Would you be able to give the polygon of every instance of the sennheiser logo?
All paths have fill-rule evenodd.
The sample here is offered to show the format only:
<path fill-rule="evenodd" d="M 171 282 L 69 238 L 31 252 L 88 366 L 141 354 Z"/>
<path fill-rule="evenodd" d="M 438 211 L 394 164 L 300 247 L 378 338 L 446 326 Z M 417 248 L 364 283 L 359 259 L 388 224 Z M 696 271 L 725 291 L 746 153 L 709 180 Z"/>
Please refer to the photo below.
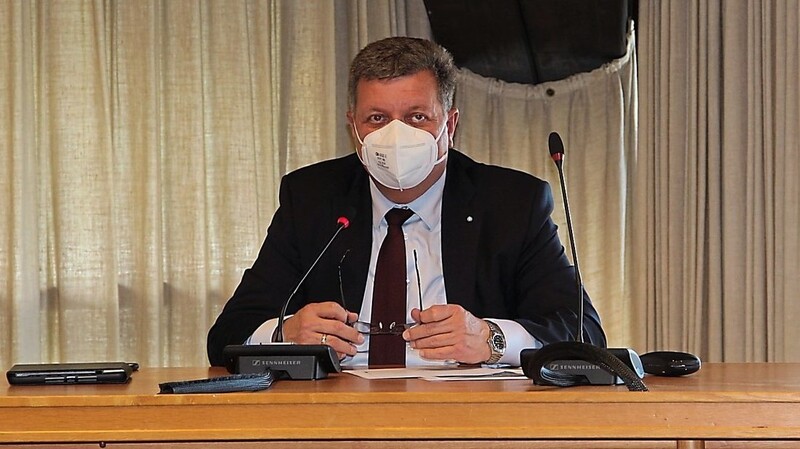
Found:
<path fill-rule="evenodd" d="M 566 362 L 552 362 L 548 364 L 548 369 L 556 371 L 561 370 L 561 371 L 566 370 L 600 370 L 601 368 L 593 364 L 588 363 Z"/>
<path fill-rule="evenodd" d="M 269 360 L 255 359 L 251 361 L 251 366 L 283 366 L 300 365 L 302 361 L 296 360 Z"/>

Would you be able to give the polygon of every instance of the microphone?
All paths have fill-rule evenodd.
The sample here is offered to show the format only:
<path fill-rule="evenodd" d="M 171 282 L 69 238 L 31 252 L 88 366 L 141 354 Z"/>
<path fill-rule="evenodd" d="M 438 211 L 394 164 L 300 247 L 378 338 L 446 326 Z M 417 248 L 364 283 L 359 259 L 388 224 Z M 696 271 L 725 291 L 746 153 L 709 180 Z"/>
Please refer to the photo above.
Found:
<path fill-rule="evenodd" d="M 285 302 L 280 313 L 276 333 L 276 342 L 283 342 L 283 327 L 287 310 L 292 299 L 302 285 L 305 280 L 310 273 L 338 235 L 342 230 L 348 227 L 350 223 L 348 218 L 344 216 L 340 216 L 337 220 L 337 228 L 336 230 L 326 245 L 319 254 L 308 270 L 307 270 Z"/>
<path fill-rule="evenodd" d="M 563 143 L 557 132 L 551 132 L 548 139 L 549 151 L 558 171 L 566 217 L 571 250 L 575 271 L 575 276 L 578 298 L 578 315 L 575 340 L 548 344 L 539 349 L 524 349 L 520 355 L 523 372 L 538 385 L 549 385 L 565 387 L 579 385 L 611 385 L 623 383 L 632 391 L 648 391 L 642 379 L 644 372 L 640 358 L 636 352 L 626 348 L 605 349 L 583 342 L 584 288 L 580 272 L 565 179 L 563 171 L 564 149 Z"/>
<path fill-rule="evenodd" d="M 283 337 L 283 328 L 288 307 L 290 303 L 308 276 L 342 230 L 350 226 L 350 220 L 345 216 L 340 216 L 337 220 L 337 227 L 335 232 L 310 266 L 306 271 L 284 303 L 279 316 L 275 337 L 276 343 L 263 345 L 228 345 L 223 350 L 228 371 L 235 374 L 261 373 L 267 370 L 275 371 L 278 378 L 286 378 L 294 380 L 308 380 L 325 378 L 331 372 L 340 372 L 341 368 L 337 354 L 330 346 L 322 344 L 316 345 L 305 345 L 285 343 Z"/>
<path fill-rule="evenodd" d="M 583 335 L 584 303 L 583 299 L 584 293 L 584 287 L 580 273 L 576 241 L 574 237 L 571 215 L 563 170 L 564 146 L 559 134 L 555 132 L 551 132 L 548 138 L 548 145 L 550 154 L 557 167 L 559 176 L 560 184 L 567 223 L 568 235 L 570 242 L 571 252 L 575 269 L 575 277 L 578 299 L 578 316 L 576 337 L 577 341 L 583 343 Z"/>

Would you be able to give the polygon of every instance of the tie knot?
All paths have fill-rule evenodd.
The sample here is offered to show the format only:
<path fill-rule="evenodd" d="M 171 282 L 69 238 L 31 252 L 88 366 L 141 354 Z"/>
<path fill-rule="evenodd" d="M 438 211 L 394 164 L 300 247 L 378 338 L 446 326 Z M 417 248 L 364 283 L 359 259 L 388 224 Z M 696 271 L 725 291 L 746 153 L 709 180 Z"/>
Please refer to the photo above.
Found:
<path fill-rule="evenodd" d="M 386 213 L 385 217 L 389 226 L 401 225 L 415 213 L 410 209 L 398 208 L 394 208 Z"/>

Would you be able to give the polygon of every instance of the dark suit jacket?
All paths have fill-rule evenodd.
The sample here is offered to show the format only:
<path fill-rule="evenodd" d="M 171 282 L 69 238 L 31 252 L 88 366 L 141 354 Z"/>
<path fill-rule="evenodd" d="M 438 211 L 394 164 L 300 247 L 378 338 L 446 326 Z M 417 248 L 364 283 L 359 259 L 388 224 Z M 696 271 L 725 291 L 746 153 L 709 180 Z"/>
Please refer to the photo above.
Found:
<path fill-rule="evenodd" d="M 515 319 L 538 340 L 547 343 L 573 339 L 577 325 L 578 294 L 574 274 L 550 217 L 553 207 L 552 193 L 546 182 L 519 171 L 477 163 L 456 150 L 450 149 L 442 206 L 442 265 L 448 303 L 460 304 L 479 318 Z M 264 321 L 278 316 L 284 302 L 336 230 L 338 216 L 347 216 L 352 224 L 342 231 L 305 281 L 289 305 L 288 313 L 293 313 L 309 302 L 339 300 L 338 266 L 341 260 L 342 284 L 348 310 L 358 313 L 363 299 L 371 250 L 372 217 L 368 175 L 355 154 L 297 169 L 283 178 L 280 189 L 280 203 L 256 261 L 244 274 L 240 284 L 208 334 L 208 355 L 212 365 L 224 365 L 222 351 L 225 345 L 243 343 Z M 598 315 L 589 298 L 584 295 L 584 340 L 605 347 L 605 338 Z"/>

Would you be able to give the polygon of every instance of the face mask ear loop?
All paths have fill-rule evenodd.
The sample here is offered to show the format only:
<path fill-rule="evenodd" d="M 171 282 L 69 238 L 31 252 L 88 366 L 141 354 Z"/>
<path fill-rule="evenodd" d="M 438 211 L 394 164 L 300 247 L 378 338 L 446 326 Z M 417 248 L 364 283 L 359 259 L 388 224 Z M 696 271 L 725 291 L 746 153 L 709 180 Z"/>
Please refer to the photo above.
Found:
<path fill-rule="evenodd" d="M 445 125 L 442 129 L 439 134 L 435 139 L 435 143 L 436 141 L 437 145 L 439 140 L 447 129 L 447 124 L 445 121 Z"/>
<path fill-rule="evenodd" d="M 449 151 L 449 145 L 446 147 L 448 148 L 441 157 L 437 159 L 434 163 L 434 165 L 437 165 L 445 160 Z M 439 140 L 442 136 L 447 128 L 447 124 L 445 122 L 445 125 L 442 130 L 440 132 L 438 137 L 436 137 L 435 142 L 438 149 L 438 142 Z"/>

